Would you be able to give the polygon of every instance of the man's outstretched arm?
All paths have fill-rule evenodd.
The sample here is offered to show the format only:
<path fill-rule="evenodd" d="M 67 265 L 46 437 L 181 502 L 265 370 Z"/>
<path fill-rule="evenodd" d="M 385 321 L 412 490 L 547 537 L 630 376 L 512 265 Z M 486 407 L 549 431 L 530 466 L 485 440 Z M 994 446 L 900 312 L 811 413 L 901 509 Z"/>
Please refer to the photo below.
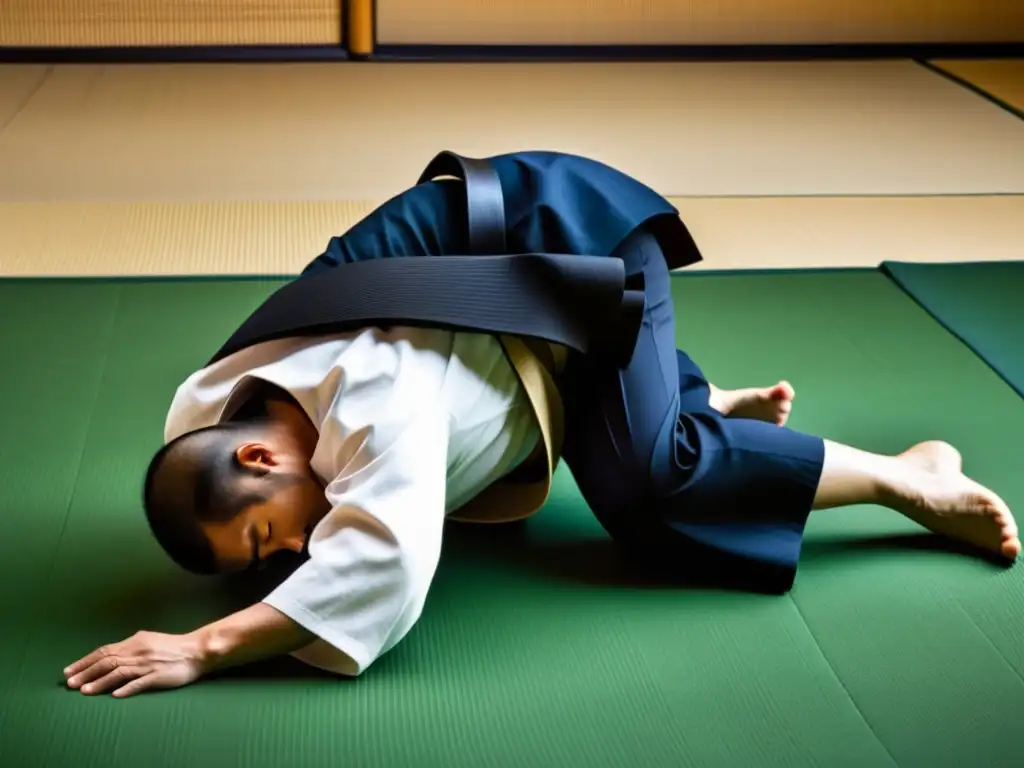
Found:
<path fill-rule="evenodd" d="M 315 635 L 273 607 L 261 602 L 186 634 L 181 635 L 141 632 L 119 643 L 101 647 L 66 668 L 64 674 L 68 686 L 85 694 L 98 694 L 112 691 L 115 697 L 130 696 L 144 691 L 183 687 L 212 672 L 291 653 L 314 641 Z"/>

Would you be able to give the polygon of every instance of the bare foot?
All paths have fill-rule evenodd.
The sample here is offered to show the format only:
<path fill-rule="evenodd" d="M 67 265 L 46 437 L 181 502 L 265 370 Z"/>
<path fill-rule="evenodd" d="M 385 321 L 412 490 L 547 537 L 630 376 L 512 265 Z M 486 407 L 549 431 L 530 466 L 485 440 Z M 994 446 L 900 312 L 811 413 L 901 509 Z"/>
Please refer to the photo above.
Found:
<path fill-rule="evenodd" d="M 791 413 L 795 392 L 788 382 L 782 381 L 772 387 L 762 388 L 750 388 L 735 390 L 723 390 L 711 385 L 710 405 L 716 410 L 729 417 L 764 421 L 782 426 L 786 424 Z"/>
<path fill-rule="evenodd" d="M 929 472 L 938 473 L 962 473 L 962 457 L 959 451 L 952 445 L 943 441 L 926 441 L 913 446 L 899 455 L 901 459 Z"/>
<path fill-rule="evenodd" d="M 893 506 L 914 521 L 932 531 L 1013 560 L 1021 553 L 1021 544 L 1016 523 L 1006 503 L 996 494 L 963 474 L 960 454 L 950 445 L 936 440 L 914 446 L 899 456 L 907 471 L 901 480 Z"/>

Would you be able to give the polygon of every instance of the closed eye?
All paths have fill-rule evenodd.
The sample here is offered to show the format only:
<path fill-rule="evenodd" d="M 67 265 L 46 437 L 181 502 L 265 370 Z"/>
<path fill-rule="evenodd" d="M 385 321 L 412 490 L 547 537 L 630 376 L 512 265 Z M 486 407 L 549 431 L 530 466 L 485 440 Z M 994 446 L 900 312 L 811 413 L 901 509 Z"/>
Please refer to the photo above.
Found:
<path fill-rule="evenodd" d="M 259 546 L 259 541 L 257 528 L 254 524 L 250 524 L 248 528 L 248 534 L 251 546 L 251 558 L 248 570 L 256 571 L 260 569 Z"/>

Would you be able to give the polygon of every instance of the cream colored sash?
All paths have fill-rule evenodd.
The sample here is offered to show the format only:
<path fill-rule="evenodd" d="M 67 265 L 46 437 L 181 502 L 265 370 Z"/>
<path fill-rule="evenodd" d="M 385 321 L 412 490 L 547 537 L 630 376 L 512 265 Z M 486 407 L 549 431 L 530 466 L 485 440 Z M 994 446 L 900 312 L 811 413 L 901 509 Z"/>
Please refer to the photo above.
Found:
<path fill-rule="evenodd" d="M 508 522 L 529 517 L 541 508 L 549 495 L 553 473 L 559 461 L 564 438 L 564 405 L 553 377 L 564 365 L 568 353 L 564 348 L 550 345 L 545 348 L 535 347 L 536 342 L 527 342 L 516 337 L 502 335 L 500 339 L 530 401 L 540 429 L 543 454 L 535 459 L 545 461 L 545 469 L 534 482 L 496 482 L 455 512 L 449 517 L 463 522 L 490 523 Z M 530 349 L 533 345 L 537 352 Z"/>

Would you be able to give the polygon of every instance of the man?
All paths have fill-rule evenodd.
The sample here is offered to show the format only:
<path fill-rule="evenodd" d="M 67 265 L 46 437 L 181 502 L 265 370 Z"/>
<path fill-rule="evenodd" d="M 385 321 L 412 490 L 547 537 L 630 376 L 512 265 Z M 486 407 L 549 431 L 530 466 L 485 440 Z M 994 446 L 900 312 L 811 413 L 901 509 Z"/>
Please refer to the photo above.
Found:
<path fill-rule="evenodd" d="M 166 424 L 166 444 L 151 463 L 143 492 L 147 518 L 159 543 L 180 566 L 201 574 L 246 569 L 286 549 L 309 557 L 262 602 L 186 635 L 143 633 L 85 656 L 64 671 L 70 688 L 119 696 L 187 684 L 212 671 L 286 653 L 337 674 L 359 675 L 407 634 L 420 616 L 437 566 L 445 517 L 513 519 L 532 513 L 542 498 L 506 515 L 501 502 L 549 478 L 553 462 L 563 457 L 588 504 L 607 531 L 629 551 L 666 565 L 728 576 L 745 572 L 753 581 L 787 590 L 794 579 L 806 519 L 811 511 L 865 503 L 885 505 L 938 533 L 963 541 L 986 554 L 1013 561 L 1021 550 L 1016 525 L 1003 499 L 961 474 L 960 454 L 942 442 L 923 442 L 894 457 L 874 455 L 786 428 L 795 392 L 788 384 L 731 391 L 716 389 L 676 343 L 668 270 L 700 260 L 696 247 L 669 202 L 629 177 L 592 160 L 557 153 L 526 152 L 490 158 L 504 193 L 509 250 L 620 258 L 630 279 L 642 277 L 645 296 L 642 324 L 631 360 L 622 369 L 598 357 L 549 348 L 546 369 L 558 390 L 553 400 L 536 399 L 525 361 L 541 359 L 515 354 L 515 343 L 484 333 L 413 327 L 371 328 L 335 334 L 306 334 L 254 344 L 197 371 L 177 390 Z M 340 238 L 306 268 L 304 280 L 358 259 L 466 254 L 466 202 L 461 182 L 423 182 L 384 204 Z"/>

